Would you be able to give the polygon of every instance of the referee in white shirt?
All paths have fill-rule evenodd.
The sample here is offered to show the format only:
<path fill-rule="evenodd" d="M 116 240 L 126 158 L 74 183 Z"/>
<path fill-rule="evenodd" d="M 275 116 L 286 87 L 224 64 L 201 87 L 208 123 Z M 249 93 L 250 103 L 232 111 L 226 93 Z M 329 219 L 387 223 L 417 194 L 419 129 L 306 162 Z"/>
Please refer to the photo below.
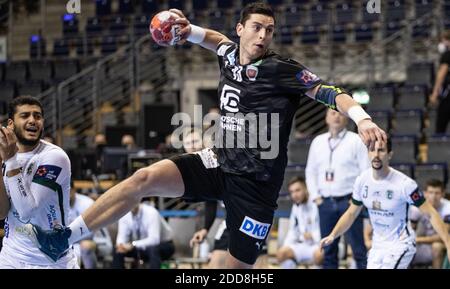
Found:
<path fill-rule="evenodd" d="M 360 173 L 370 167 L 367 149 L 358 135 L 345 129 L 348 119 L 342 114 L 329 108 L 326 117 L 326 121 L 329 131 L 316 137 L 310 147 L 306 170 L 306 183 L 312 199 L 318 204 L 319 211 L 321 235 L 326 236 L 330 233 L 343 213 L 348 209 L 352 194 L 352 190 L 355 180 Z M 363 231 L 363 220 L 360 215 L 345 235 L 346 241 L 350 243 L 353 252 L 353 256 L 359 269 L 366 268 L 367 260 L 367 251 L 364 244 Z M 338 268 L 338 247 L 339 239 L 336 239 L 333 244 L 325 248 L 325 253 L 323 265 L 323 269 L 333 269 Z"/>

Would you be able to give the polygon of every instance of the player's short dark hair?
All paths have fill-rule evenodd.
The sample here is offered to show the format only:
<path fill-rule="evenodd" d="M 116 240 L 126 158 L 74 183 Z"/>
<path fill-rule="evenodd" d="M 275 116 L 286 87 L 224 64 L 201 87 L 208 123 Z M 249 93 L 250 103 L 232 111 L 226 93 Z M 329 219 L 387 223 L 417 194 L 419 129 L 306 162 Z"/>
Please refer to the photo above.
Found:
<path fill-rule="evenodd" d="M 16 98 L 11 102 L 9 103 L 8 108 L 8 118 L 10 119 L 14 119 L 14 115 L 18 106 L 27 105 L 35 105 L 40 107 L 43 116 L 44 112 L 43 107 L 40 101 L 36 98 L 29 96 L 21 96 Z"/>
<path fill-rule="evenodd" d="M 264 2 L 256 2 L 248 4 L 244 7 L 241 13 L 241 17 L 239 22 L 243 25 L 244 25 L 246 21 L 250 18 L 251 14 L 260 14 L 265 15 L 271 17 L 275 20 L 275 14 L 271 6 L 268 4 Z"/>
<path fill-rule="evenodd" d="M 445 186 L 443 182 L 441 180 L 435 179 L 429 179 L 426 183 L 426 188 L 431 187 L 439 188 L 443 191 L 445 190 Z"/>
<path fill-rule="evenodd" d="M 388 153 L 392 152 L 392 142 L 390 136 L 387 136 L 387 151 Z"/>
<path fill-rule="evenodd" d="M 299 176 L 295 176 L 291 178 L 288 183 L 288 187 L 289 187 L 293 184 L 299 182 L 303 184 L 304 185 L 306 185 L 305 179 L 303 177 Z"/>

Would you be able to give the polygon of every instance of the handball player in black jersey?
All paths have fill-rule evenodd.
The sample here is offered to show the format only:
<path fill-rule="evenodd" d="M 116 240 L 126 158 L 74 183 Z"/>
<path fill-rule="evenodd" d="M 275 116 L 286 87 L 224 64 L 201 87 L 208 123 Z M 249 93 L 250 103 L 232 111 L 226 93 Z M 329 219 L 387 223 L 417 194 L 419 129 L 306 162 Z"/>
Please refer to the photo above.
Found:
<path fill-rule="evenodd" d="M 301 97 L 309 97 L 348 116 L 357 124 L 360 137 L 371 151 L 377 140 L 386 141 L 386 135 L 371 119 L 369 115 L 341 88 L 326 84 L 319 77 L 296 61 L 284 58 L 269 49 L 275 31 L 276 21 L 271 7 L 263 3 L 251 3 L 242 10 L 240 22 L 235 26 L 240 39 L 239 43 L 234 43 L 221 33 L 190 24 L 181 11 L 174 9 L 169 10 L 179 15 L 178 23 L 185 26 L 180 32 L 181 44 L 186 41 L 197 44 L 217 54 L 221 73 L 218 94 L 221 109 L 220 130 L 222 143 L 213 148 L 164 160 L 142 169 L 106 192 L 86 211 L 66 228 L 57 228 L 52 231 L 44 231 L 35 225 L 29 227 L 33 239 L 40 244 L 40 249 L 53 259 L 58 259 L 70 245 L 89 233 L 116 221 L 134 207 L 144 197 L 155 196 L 181 198 L 192 201 L 223 200 L 227 211 L 226 224 L 230 234 L 226 264 L 228 268 L 251 268 L 269 233 L 276 207 L 276 203 L 287 163 L 287 145 L 292 122 Z M 246 139 L 232 138 L 240 133 L 244 135 Z M 263 139 L 271 141 L 271 147 L 267 146 Z M 251 124 L 252 119 L 256 127 Z"/>

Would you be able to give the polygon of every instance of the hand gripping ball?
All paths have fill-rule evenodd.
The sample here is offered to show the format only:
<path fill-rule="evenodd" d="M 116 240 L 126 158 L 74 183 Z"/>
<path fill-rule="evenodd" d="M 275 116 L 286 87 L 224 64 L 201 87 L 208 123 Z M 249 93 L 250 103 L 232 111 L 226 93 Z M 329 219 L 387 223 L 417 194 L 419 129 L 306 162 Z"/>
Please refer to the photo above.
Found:
<path fill-rule="evenodd" d="M 155 15 L 152 19 L 150 25 L 150 32 L 153 39 L 158 45 L 165 46 L 172 46 L 176 44 L 180 40 L 180 36 L 176 34 L 182 27 L 182 26 L 173 22 L 180 17 L 178 15 L 172 12 L 168 11 L 162 11 Z"/>

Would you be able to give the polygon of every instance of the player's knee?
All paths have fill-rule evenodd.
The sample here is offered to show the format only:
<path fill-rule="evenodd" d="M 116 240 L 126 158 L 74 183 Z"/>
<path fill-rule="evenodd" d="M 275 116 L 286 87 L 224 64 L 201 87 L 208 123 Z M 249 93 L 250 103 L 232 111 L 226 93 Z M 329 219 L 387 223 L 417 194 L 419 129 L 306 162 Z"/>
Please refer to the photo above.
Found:
<path fill-rule="evenodd" d="M 285 247 L 283 247 L 278 250 L 276 255 L 278 262 L 282 262 L 289 258 L 289 249 Z"/>
<path fill-rule="evenodd" d="M 96 243 L 90 240 L 84 240 L 80 242 L 80 249 L 83 250 L 88 251 L 92 251 L 96 249 Z"/>
<path fill-rule="evenodd" d="M 433 258 L 436 258 L 442 256 L 445 250 L 445 247 L 443 243 L 439 242 L 436 242 L 432 243 L 432 252 Z"/>
<path fill-rule="evenodd" d="M 148 192 L 155 180 L 155 174 L 153 169 L 149 168 L 143 168 L 138 170 L 131 176 L 130 180 L 129 185 L 137 190 L 138 193 L 148 193 Z"/>

